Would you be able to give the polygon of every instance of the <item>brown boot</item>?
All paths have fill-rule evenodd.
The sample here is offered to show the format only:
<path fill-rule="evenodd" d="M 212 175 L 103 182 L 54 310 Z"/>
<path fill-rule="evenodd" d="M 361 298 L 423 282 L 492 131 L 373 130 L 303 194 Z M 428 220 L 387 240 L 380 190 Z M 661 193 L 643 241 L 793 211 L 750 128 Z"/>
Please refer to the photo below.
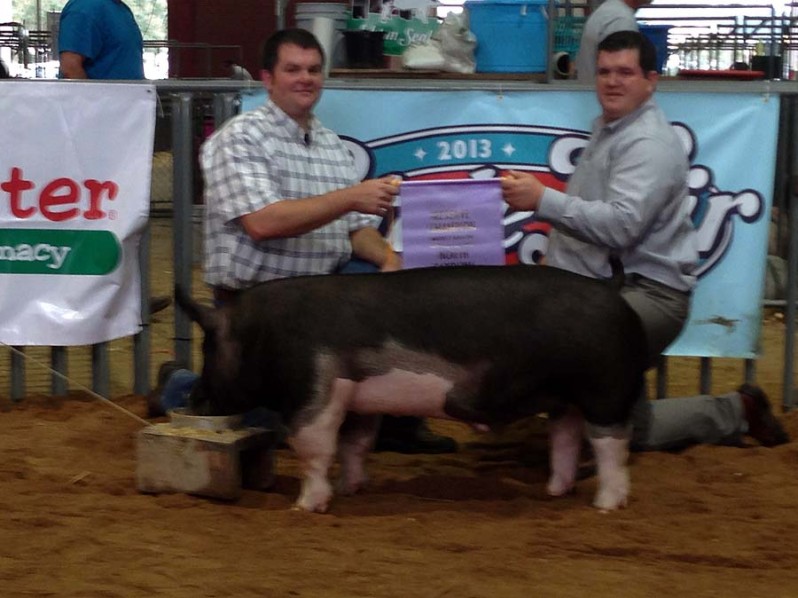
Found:
<path fill-rule="evenodd" d="M 789 436 L 772 411 L 769 400 L 764 392 L 760 387 L 749 384 L 744 384 L 737 389 L 743 404 L 745 418 L 748 424 L 748 434 L 762 445 L 768 447 L 772 447 L 789 442 Z"/>
<path fill-rule="evenodd" d="M 458 451 L 458 445 L 453 438 L 436 434 L 429 429 L 423 419 L 415 417 L 404 416 L 400 417 L 383 416 L 379 431 L 376 439 L 375 452 L 388 451 L 409 454 L 431 454 L 452 453 Z"/>

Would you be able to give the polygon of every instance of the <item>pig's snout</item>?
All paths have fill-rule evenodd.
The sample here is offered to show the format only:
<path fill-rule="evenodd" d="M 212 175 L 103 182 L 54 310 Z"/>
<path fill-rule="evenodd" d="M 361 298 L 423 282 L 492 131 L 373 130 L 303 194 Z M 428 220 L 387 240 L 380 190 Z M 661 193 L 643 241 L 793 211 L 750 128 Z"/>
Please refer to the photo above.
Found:
<path fill-rule="evenodd" d="M 201 416 L 207 416 L 218 415 L 214 410 L 212 403 L 204 391 L 201 384 L 195 384 L 190 393 L 188 399 L 188 409 L 191 414 Z"/>

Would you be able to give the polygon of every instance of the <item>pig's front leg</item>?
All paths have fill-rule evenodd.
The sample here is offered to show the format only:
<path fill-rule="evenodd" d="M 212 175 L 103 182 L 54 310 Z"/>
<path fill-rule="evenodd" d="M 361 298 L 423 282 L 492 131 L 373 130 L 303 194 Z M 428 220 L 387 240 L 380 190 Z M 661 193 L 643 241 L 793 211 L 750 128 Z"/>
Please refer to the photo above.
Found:
<path fill-rule="evenodd" d="M 603 511 L 613 510 L 627 506 L 630 487 L 630 482 L 627 464 L 629 451 L 629 436 L 631 431 L 626 427 L 601 428 L 589 426 L 589 438 L 596 458 L 598 478 L 598 488 L 593 505 Z"/>
<path fill-rule="evenodd" d="M 341 428 L 338 445 L 339 460 L 341 468 L 341 475 L 338 485 L 339 492 L 346 495 L 353 494 L 362 488 L 369 481 L 365 468 L 366 457 L 373 447 L 381 417 L 377 415 L 358 414 L 350 412 L 347 416 Z"/>
<path fill-rule="evenodd" d="M 547 486 L 547 493 L 552 496 L 562 496 L 570 492 L 574 486 L 577 473 L 583 426 L 583 418 L 580 412 L 573 406 L 569 406 L 565 414 L 555 418 L 549 422 L 550 464 L 550 476 Z"/>
<path fill-rule="evenodd" d="M 353 381 L 336 379 L 331 386 L 329 401 L 317 414 L 311 422 L 298 428 L 294 434 L 287 439 L 299 458 L 304 477 L 302 483 L 300 494 L 295 504 L 296 508 L 312 512 L 326 512 L 333 494 L 328 477 L 329 470 L 335 457 L 338 433 L 346 413 L 346 404 L 353 391 Z"/>

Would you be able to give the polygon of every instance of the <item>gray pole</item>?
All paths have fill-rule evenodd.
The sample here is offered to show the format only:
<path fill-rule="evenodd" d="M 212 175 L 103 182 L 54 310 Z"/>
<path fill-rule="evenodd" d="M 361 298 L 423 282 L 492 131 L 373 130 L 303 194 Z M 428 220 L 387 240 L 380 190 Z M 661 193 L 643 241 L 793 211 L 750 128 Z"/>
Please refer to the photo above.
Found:
<path fill-rule="evenodd" d="M 178 93 L 172 99 L 173 181 L 174 282 L 182 287 L 187 293 L 191 293 L 192 269 L 193 260 L 192 251 L 193 160 L 192 115 L 193 94 L 189 93 Z M 192 324 L 188 316 L 180 307 L 176 305 L 175 314 L 175 359 L 187 367 L 191 368 L 191 356 Z"/>
<path fill-rule="evenodd" d="M 795 98 L 789 97 L 781 101 L 788 103 L 789 112 L 791 151 L 791 162 L 789 166 L 789 189 L 788 193 L 789 201 L 789 241 L 787 285 L 785 319 L 786 326 L 783 379 L 783 408 L 785 412 L 795 408 L 794 385 L 793 377 L 794 367 L 793 361 L 794 355 L 796 304 L 798 269 L 798 235 L 796 229 L 798 219 L 796 201 L 798 197 L 798 159 L 796 149 L 798 145 L 798 126 L 796 126 L 796 105 Z"/>
<path fill-rule="evenodd" d="M 275 7 L 275 12 L 277 19 L 277 29 L 280 30 L 285 28 L 285 8 L 288 0 L 276 0 Z"/>

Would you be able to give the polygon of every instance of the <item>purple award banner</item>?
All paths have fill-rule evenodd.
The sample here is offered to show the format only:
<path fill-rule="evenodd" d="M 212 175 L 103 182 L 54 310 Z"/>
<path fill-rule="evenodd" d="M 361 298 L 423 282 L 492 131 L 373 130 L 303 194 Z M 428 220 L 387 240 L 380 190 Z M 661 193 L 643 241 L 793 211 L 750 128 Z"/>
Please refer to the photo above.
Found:
<path fill-rule="evenodd" d="M 505 265 L 503 211 L 504 207 L 499 178 L 481 180 L 436 180 L 403 182 L 400 189 L 402 222 L 403 263 L 405 268 L 465 265 Z"/>

